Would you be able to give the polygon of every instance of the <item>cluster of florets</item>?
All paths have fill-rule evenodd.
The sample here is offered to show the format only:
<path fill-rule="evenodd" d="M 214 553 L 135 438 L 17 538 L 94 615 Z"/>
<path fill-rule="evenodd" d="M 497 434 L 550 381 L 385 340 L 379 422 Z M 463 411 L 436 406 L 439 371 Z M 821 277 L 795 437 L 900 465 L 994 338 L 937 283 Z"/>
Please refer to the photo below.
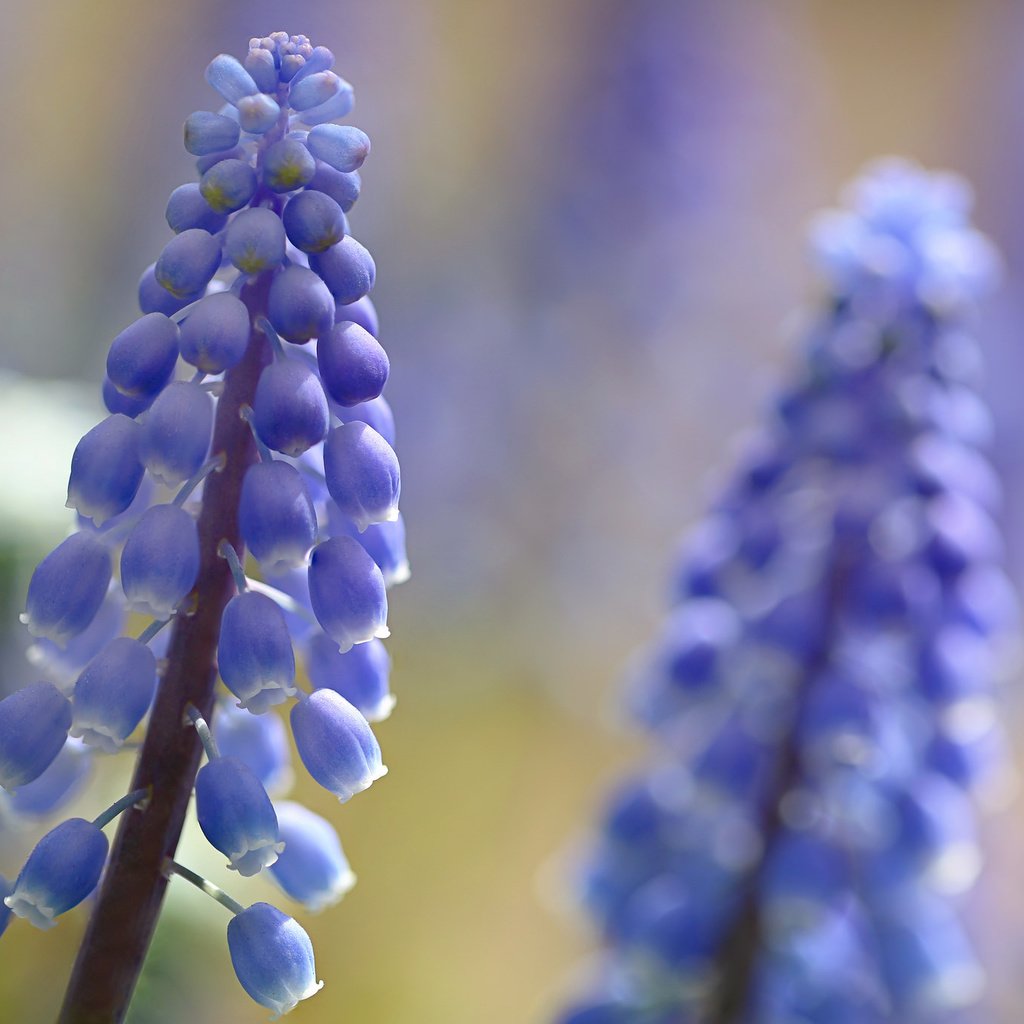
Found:
<path fill-rule="evenodd" d="M 352 88 L 332 69 L 332 52 L 301 37 L 279 33 L 252 41 L 244 61 L 220 54 L 205 75 L 226 102 L 218 113 L 196 112 L 185 121 L 185 148 L 197 158 L 198 179 L 172 191 L 165 215 L 174 235 L 138 283 L 141 317 L 113 339 L 102 393 L 109 415 L 79 441 L 71 465 L 67 505 L 77 513 L 76 529 L 34 570 L 23 620 L 37 641 L 31 652 L 40 679 L 0 701 L 0 783 L 14 812 L 53 812 L 76 792 L 95 752 L 114 753 L 131 742 L 150 709 L 158 683 L 161 623 L 192 612 L 201 562 L 197 519 L 205 480 L 240 453 L 218 449 L 218 403 L 236 370 L 255 365 L 259 383 L 244 408 L 260 457 L 246 470 L 237 512 L 241 536 L 259 571 L 251 580 L 230 545 L 219 553 L 231 562 L 238 590 L 222 613 L 217 658 L 220 677 L 235 701 L 223 700 L 195 787 L 199 821 L 208 838 L 243 876 L 268 867 L 287 895 L 316 910 L 337 900 L 354 881 L 330 824 L 295 804 L 271 804 L 291 779 L 284 726 L 270 708 L 295 696 L 290 723 L 298 753 L 313 778 L 345 801 L 386 772 L 369 722 L 387 717 L 393 703 L 388 682 L 386 588 L 408 577 L 391 411 L 381 393 L 390 372 L 369 293 L 376 274 L 371 254 L 349 233 L 347 217 L 360 192 L 359 170 L 371 146 L 362 130 L 333 123 L 353 108 Z M 64 822 L 35 849 L 5 905 L 41 926 L 80 901 L 96 884 L 107 849 L 89 828 L 90 855 Z M 247 991 L 277 1010 L 289 1009 L 290 996 L 260 996 L 245 978 Z M 296 643 L 313 693 L 296 690 Z M 134 636 L 123 634 L 133 613 L 154 620 Z"/>
<path fill-rule="evenodd" d="M 599 995 L 565 1014 L 562 1024 L 633 1024 L 936 1021 L 978 999 L 983 975 L 957 918 L 954 899 L 971 885 L 980 867 L 971 800 L 999 777 L 1003 739 L 993 701 L 995 645 L 1014 621 L 1013 594 L 1000 568 L 999 483 L 983 453 L 991 420 L 976 391 L 979 353 L 963 328 L 964 315 L 996 266 L 990 247 L 966 225 L 967 193 L 961 182 L 891 162 L 870 171 L 854 190 L 852 205 L 815 234 L 829 274 L 831 304 L 811 328 L 806 362 L 710 514 L 694 531 L 678 570 L 676 602 L 658 640 L 637 664 L 631 708 L 662 746 L 663 760 L 615 794 L 585 875 L 584 902 L 599 922 L 608 952 Z"/>

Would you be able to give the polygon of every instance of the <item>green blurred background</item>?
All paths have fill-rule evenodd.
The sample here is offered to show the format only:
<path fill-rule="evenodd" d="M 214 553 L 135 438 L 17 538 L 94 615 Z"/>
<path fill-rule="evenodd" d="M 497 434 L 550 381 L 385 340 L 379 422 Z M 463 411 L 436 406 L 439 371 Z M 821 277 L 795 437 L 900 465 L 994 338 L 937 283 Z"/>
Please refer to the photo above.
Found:
<path fill-rule="evenodd" d="M 629 655 L 657 625 L 675 540 L 705 502 L 715 467 L 727 466 L 739 432 L 754 422 L 800 330 L 796 311 L 815 294 L 803 257 L 803 225 L 868 158 L 894 152 L 967 173 L 979 191 L 979 220 L 1008 256 L 1007 286 L 985 317 L 1012 561 L 1020 580 L 1020 348 L 1024 63 L 1024 8 L 1010 0 L 806 0 L 354 0 L 139 3 L 126 0 L 3 0 L 7 92 L 0 110 L 0 309 L 0 480 L 5 622 L 14 623 L 28 570 L 68 525 L 63 488 L 74 441 L 99 416 L 98 385 L 108 341 L 135 315 L 134 282 L 166 240 L 165 197 L 193 171 L 179 139 L 186 114 L 218 105 L 201 72 L 218 51 L 243 53 L 249 36 L 283 28 L 332 47 L 358 98 L 353 120 L 374 139 L 352 228 L 378 259 L 376 299 L 393 368 L 388 394 L 397 415 L 413 579 L 392 598 L 395 715 L 378 730 L 391 774 L 344 808 L 303 782 L 297 796 L 336 822 L 360 883 L 338 908 L 301 920 L 313 936 L 324 992 L 295 1010 L 296 1020 L 408 1024 L 521 1024 L 549 1018 L 592 940 L 572 911 L 571 856 L 607 786 L 642 748 L 619 722 L 615 694 Z M 222 909 L 176 883 L 132 1013 L 134 1023 L 265 1020 L 237 987 L 227 959 Z M 1018 865 L 1024 836 L 1012 807 L 992 819 L 990 868 L 974 913 L 1001 1021 L 1019 1020 L 1024 921 Z M 2 940 L 0 1021 L 52 1020 L 84 922 L 80 912 L 49 934 L 14 926 Z M 191 831 L 183 857 L 245 902 L 275 896 L 263 882 L 232 877 Z M 3 657 L 7 690 L 28 680 L 13 627 Z M 124 781 L 116 761 L 81 804 L 97 811 Z M 15 872 L 27 835 L 0 845 L 0 871 Z"/>

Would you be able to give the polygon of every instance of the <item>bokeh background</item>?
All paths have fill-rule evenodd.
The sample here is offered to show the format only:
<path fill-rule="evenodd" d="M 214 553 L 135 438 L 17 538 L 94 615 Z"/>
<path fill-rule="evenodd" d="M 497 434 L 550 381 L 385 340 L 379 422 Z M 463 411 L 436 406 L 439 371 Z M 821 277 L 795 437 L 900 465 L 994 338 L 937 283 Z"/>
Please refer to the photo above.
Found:
<path fill-rule="evenodd" d="M 108 341 L 135 315 L 135 279 L 170 236 L 162 215 L 168 191 L 192 175 L 180 128 L 189 111 L 219 105 L 201 72 L 218 51 L 243 53 L 249 36 L 283 28 L 332 47 L 358 98 L 354 121 L 374 139 L 352 228 L 378 259 L 376 300 L 393 369 L 388 395 L 397 415 L 413 579 L 394 595 L 392 621 L 397 711 L 379 731 L 391 775 L 343 809 L 309 784 L 300 797 L 337 823 L 360 883 L 338 908 L 303 920 L 315 942 L 324 991 L 295 1011 L 297 1020 L 394 1024 L 531 1024 L 551 1017 L 592 939 L 572 913 L 570 860 L 607 785 L 640 751 L 615 705 L 619 675 L 660 618 L 672 551 L 783 372 L 816 285 L 804 259 L 804 225 L 870 157 L 895 152 L 966 174 L 978 190 L 978 219 L 1007 257 L 1006 285 L 982 318 L 1007 496 L 1005 519 L 1013 577 L 1024 583 L 1021 326 L 1024 314 L 1024 7 L 1011 0 L 557 0 L 174 0 L 0 0 L 6 42 L 0 173 L 0 563 L 4 690 L 28 681 L 16 619 L 28 571 L 68 526 L 63 490 L 73 443 L 100 415 L 98 384 Z M 265 1020 L 236 987 L 223 939 L 224 911 L 176 884 L 133 1010 L 133 1023 Z M 989 870 L 975 902 L 974 925 L 991 976 L 996 1020 L 1020 1020 L 1024 933 L 1019 801 L 989 821 Z M 0 953 L 0 1021 L 52 1020 L 84 922 L 80 912 L 49 934 L 12 926 Z M 273 896 L 268 885 L 231 876 L 194 836 L 183 856 L 246 902 Z M 0 871 L 15 872 L 28 836 L 3 836 Z M 124 766 L 112 763 L 102 782 L 116 796 Z M 1007 714 L 1021 720 L 1012 679 L 1005 694 Z M 82 806 L 95 814 L 105 795 L 94 786 Z"/>

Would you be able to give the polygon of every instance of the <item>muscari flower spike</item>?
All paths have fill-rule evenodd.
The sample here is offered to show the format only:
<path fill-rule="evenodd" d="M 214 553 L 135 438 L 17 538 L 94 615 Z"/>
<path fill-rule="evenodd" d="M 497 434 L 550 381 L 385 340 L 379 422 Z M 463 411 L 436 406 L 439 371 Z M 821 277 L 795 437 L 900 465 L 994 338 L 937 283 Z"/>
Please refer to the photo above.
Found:
<path fill-rule="evenodd" d="M 382 393 L 390 371 L 370 293 L 376 274 L 374 260 L 349 231 L 370 141 L 360 129 L 333 123 L 353 108 L 353 88 L 333 71 L 334 55 L 301 36 L 254 37 L 244 60 L 221 54 L 208 65 L 207 80 L 226 103 L 219 111 L 195 111 L 184 122 L 184 147 L 196 160 L 196 177 L 172 191 L 164 213 L 173 236 L 138 279 L 139 318 L 113 338 L 101 394 L 109 415 L 81 439 L 72 461 L 67 504 L 78 513 L 77 529 L 40 563 L 30 582 L 23 620 L 37 640 L 29 654 L 43 679 L 0 700 L 0 784 L 14 813 L 33 819 L 57 809 L 81 788 L 97 755 L 123 749 L 141 734 L 143 777 L 152 777 L 154 799 L 171 801 L 187 780 L 159 777 L 172 756 L 166 723 L 146 719 L 177 702 L 183 716 L 198 666 L 185 667 L 197 644 L 208 644 L 210 686 L 219 677 L 240 705 L 220 700 L 212 715 L 221 755 L 204 720 L 200 731 L 210 756 L 194 781 L 200 827 L 240 874 L 253 874 L 287 851 L 267 790 L 282 794 L 291 780 L 285 724 L 271 706 L 299 696 L 291 717 L 301 759 L 319 781 L 345 800 L 385 773 L 368 719 L 384 719 L 394 703 L 388 685 L 386 587 L 407 578 L 393 417 Z M 294 921 L 262 903 L 245 910 L 225 896 L 237 916 L 227 930 L 233 963 L 247 993 L 279 1013 L 317 991 L 309 939 Z M 0 930 L 10 910 L 46 925 L 93 890 L 106 855 L 103 821 L 70 820 L 44 837 L 7 895 Z M 296 845 L 276 873 L 285 892 L 314 909 L 333 903 L 355 880 L 330 825 L 288 803 L 283 829 Z M 119 863 L 108 866 L 95 917 L 116 905 Z M 71 991 L 97 981 L 88 934 Z M 310 697 L 297 690 L 296 640 L 316 688 Z M 145 809 L 125 820 L 124 829 L 146 829 Z M 235 592 L 209 580 L 224 580 L 226 558 Z M 246 577 L 246 546 L 257 577 Z M 137 627 L 129 613 L 153 619 Z M 304 641 L 315 629 L 317 653 Z"/>
<path fill-rule="evenodd" d="M 807 1024 L 901 1020 L 936 1023 L 977 1003 L 983 978 L 950 898 L 970 888 L 980 868 L 971 800 L 995 792 L 998 758 L 973 753 L 980 738 L 990 752 L 1003 745 L 993 699 L 997 647 L 1015 618 L 1010 589 L 999 567 L 999 485 L 983 453 L 990 421 L 975 389 L 979 355 L 965 325 L 977 297 L 991 284 L 997 264 L 990 245 L 968 225 L 969 193 L 960 180 L 892 160 L 872 167 L 849 193 L 846 208 L 815 221 L 812 246 L 828 286 L 828 302 L 811 327 L 805 361 L 705 521 L 694 532 L 677 572 L 675 605 L 657 641 L 639 660 L 630 693 L 631 708 L 661 747 L 661 760 L 614 796 L 583 878 L 583 899 L 600 926 L 608 957 L 596 993 L 559 1018 L 563 1024 L 801 1020 Z"/>

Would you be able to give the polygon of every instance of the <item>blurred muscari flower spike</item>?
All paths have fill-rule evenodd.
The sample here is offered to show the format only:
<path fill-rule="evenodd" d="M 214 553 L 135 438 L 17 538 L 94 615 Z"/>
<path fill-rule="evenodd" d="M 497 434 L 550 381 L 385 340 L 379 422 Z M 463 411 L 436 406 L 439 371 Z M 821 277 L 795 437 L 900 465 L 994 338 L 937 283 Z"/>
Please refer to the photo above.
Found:
<path fill-rule="evenodd" d="M 660 758 L 612 797 L 582 878 L 583 901 L 599 925 L 606 952 L 595 993 L 559 1017 L 561 1024 L 727 1024 L 733 1022 L 940 1021 L 977 1003 L 984 979 L 951 900 L 978 876 L 972 802 L 1006 788 L 994 695 L 998 660 L 1015 622 L 1014 599 L 1000 567 L 999 484 L 984 454 L 989 418 L 976 390 L 980 359 L 966 326 L 976 300 L 993 284 L 999 264 L 990 244 L 968 224 L 969 190 L 960 180 L 892 159 L 869 168 L 848 194 L 845 208 L 815 221 L 812 248 L 825 277 L 826 299 L 809 329 L 805 359 L 704 522 L 695 530 L 676 571 L 675 603 L 658 640 L 638 660 L 629 694 L 630 707 L 660 747 Z"/>
<path fill-rule="evenodd" d="M 100 820 L 69 819 L 45 835 L 13 884 L 3 881 L 2 931 L 12 911 L 43 926 L 78 903 L 104 878 L 67 994 L 62 1019 L 122 1019 L 158 916 L 168 850 L 175 849 L 193 788 L 201 830 L 241 876 L 271 867 L 285 895 L 313 910 L 335 903 L 355 880 L 330 823 L 285 802 L 280 823 L 269 795 L 284 796 L 292 781 L 287 728 L 274 706 L 298 698 L 290 718 L 301 760 L 316 780 L 344 801 L 386 773 L 371 725 L 391 712 L 386 589 L 408 577 L 392 413 L 382 393 L 391 371 L 370 297 L 377 267 L 348 224 L 371 143 L 362 130 L 334 123 L 353 109 L 353 88 L 333 71 L 334 55 L 304 37 L 279 33 L 253 38 L 243 60 L 222 53 L 209 64 L 205 78 L 225 102 L 220 110 L 191 113 L 184 124 L 184 148 L 196 159 L 195 178 L 172 191 L 164 212 L 172 237 L 137 281 L 140 316 L 111 342 L 101 394 L 109 415 L 81 439 L 72 458 L 66 498 L 77 526 L 34 570 L 22 619 L 35 639 L 29 654 L 38 678 L 0 700 L 0 798 L 4 812 L 31 823 L 65 806 L 84 785 L 96 756 L 141 746 L 135 777 L 154 800 L 122 820 L 109 862 Z M 252 998 L 281 1013 L 316 990 L 309 939 L 295 922 L 263 903 L 243 910 L 237 904 L 227 940 L 239 979 Z M 196 773 L 201 743 L 208 760 Z"/>

